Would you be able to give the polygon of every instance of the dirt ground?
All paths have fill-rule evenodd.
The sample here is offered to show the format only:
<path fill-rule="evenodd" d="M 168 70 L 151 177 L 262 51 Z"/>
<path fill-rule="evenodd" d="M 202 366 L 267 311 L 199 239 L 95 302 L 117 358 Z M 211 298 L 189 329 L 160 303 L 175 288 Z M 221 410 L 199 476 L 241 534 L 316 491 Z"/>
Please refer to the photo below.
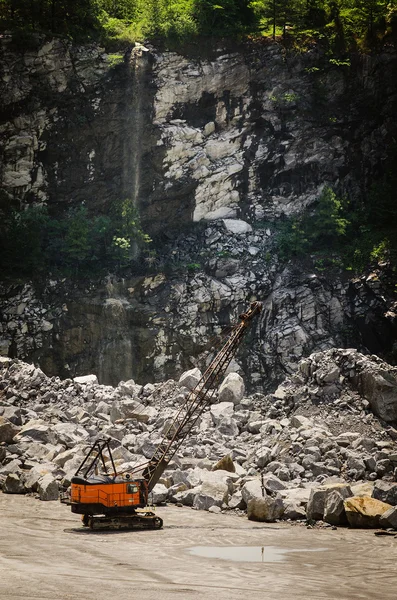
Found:
<path fill-rule="evenodd" d="M 30 497 L 0 494 L 0 600 L 169 600 L 173 599 L 230 600 L 245 598 L 253 600 L 396 600 L 397 539 L 393 537 L 376 537 L 372 531 L 332 530 L 309 530 L 304 527 L 285 524 L 265 524 L 249 522 L 246 518 L 230 515 L 218 515 L 171 506 L 157 509 L 157 513 L 164 519 L 164 529 L 156 531 L 92 532 L 81 527 L 79 517 L 71 513 L 69 508 L 56 502 L 41 502 Z M 234 561 L 192 554 L 193 547 L 207 547 L 204 554 L 211 554 L 219 547 L 243 547 L 234 551 Z M 260 562 L 245 562 L 251 553 L 244 547 L 257 547 Z"/>

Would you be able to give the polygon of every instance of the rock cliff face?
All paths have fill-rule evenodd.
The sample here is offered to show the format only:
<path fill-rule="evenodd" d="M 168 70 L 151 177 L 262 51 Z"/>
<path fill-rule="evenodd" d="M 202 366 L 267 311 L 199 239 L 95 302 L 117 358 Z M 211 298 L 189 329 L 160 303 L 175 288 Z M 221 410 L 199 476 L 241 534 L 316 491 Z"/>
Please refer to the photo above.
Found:
<path fill-rule="evenodd" d="M 237 317 L 251 299 L 262 299 L 266 305 L 260 323 L 238 358 L 239 367 L 250 373 L 251 384 L 272 386 L 283 372 L 292 372 L 298 359 L 314 350 L 350 345 L 391 357 L 396 334 L 395 313 L 380 273 L 355 282 L 313 273 L 310 267 L 282 264 L 275 252 L 273 224 L 284 215 L 297 214 L 317 198 L 326 183 L 358 199 L 381 168 L 388 143 L 396 133 L 396 54 L 390 51 L 378 56 L 352 57 L 351 66 L 329 63 L 316 48 L 304 55 L 289 56 L 277 45 L 241 49 L 237 52 L 214 50 L 209 58 L 190 58 L 136 46 L 117 67 L 98 47 L 76 48 L 63 41 L 39 42 L 37 48 L 21 54 L 12 49 L 10 40 L 4 38 L 1 47 L 1 202 L 19 205 L 42 201 L 56 209 L 84 202 L 91 210 L 106 212 L 114 201 L 128 196 L 140 210 L 145 229 L 155 238 L 158 258 L 147 269 L 150 274 L 119 282 L 114 279 L 73 288 L 65 282 L 50 281 L 40 290 L 29 283 L 2 287 L 1 352 L 38 362 L 49 374 L 73 375 L 95 371 L 103 383 L 115 384 L 122 379 L 159 380 L 193 365 L 209 340 Z"/>

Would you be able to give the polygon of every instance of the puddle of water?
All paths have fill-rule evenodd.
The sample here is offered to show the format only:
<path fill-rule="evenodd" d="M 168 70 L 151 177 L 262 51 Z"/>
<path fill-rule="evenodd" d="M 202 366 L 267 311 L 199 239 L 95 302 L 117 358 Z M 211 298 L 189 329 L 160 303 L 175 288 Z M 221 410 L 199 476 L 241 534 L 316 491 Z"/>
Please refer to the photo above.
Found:
<path fill-rule="evenodd" d="M 213 547 L 198 546 L 190 548 L 190 554 L 213 559 L 227 560 L 237 562 L 255 562 L 272 563 L 284 561 L 289 553 L 318 552 L 322 552 L 327 550 L 327 548 L 306 549 L 284 549 L 272 546 L 247 546 L 239 547 L 235 546 Z"/>

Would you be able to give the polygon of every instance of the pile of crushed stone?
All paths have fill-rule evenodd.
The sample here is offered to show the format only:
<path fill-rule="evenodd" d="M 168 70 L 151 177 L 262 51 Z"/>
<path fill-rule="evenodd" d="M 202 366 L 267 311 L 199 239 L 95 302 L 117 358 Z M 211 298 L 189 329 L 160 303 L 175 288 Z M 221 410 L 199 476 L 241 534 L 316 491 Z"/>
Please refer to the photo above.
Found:
<path fill-rule="evenodd" d="M 385 513 L 397 504 L 397 430 L 397 370 L 375 356 L 365 356 L 352 349 L 333 349 L 313 354 L 300 362 L 297 372 L 281 384 L 273 394 L 245 396 L 244 383 L 239 375 L 232 373 L 226 377 L 213 402 L 205 411 L 153 490 L 154 503 L 174 502 L 213 512 L 233 510 L 261 520 L 288 519 L 319 519 L 343 521 L 348 513 L 339 506 L 353 496 L 369 498 L 386 506 Z M 124 471 L 144 462 L 151 457 L 171 419 L 201 376 L 198 368 L 184 373 L 178 382 L 171 380 L 163 383 L 140 385 L 131 380 L 114 387 L 99 385 L 94 375 L 64 380 L 47 376 L 36 366 L 3 357 L 0 361 L 0 486 L 4 493 L 31 493 L 43 500 L 57 500 L 60 491 L 67 488 L 77 468 L 94 441 L 109 438 L 117 470 Z M 334 501 L 327 509 L 328 496 Z M 394 526 L 391 518 L 383 524 Z"/>

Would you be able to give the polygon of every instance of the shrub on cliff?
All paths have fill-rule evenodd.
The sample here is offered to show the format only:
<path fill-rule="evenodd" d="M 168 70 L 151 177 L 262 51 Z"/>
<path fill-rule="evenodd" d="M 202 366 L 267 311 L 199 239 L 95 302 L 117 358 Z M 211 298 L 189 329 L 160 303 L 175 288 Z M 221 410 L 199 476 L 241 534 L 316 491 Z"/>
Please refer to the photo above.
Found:
<path fill-rule="evenodd" d="M 0 243 L 0 265 L 3 275 L 32 277 L 53 271 L 62 275 L 99 274 L 104 270 L 133 267 L 133 262 L 137 257 L 139 248 L 152 241 L 142 229 L 138 212 L 129 199 L 115 205 L 112 216 L 102 215 L 92 216 L 85 205 L 70 209 L 62 215 L 56 216 L 50 215 L 47 208 L 41 206 L 31 207 L 21 212 L 13 210 L 2 220 Z"/>

